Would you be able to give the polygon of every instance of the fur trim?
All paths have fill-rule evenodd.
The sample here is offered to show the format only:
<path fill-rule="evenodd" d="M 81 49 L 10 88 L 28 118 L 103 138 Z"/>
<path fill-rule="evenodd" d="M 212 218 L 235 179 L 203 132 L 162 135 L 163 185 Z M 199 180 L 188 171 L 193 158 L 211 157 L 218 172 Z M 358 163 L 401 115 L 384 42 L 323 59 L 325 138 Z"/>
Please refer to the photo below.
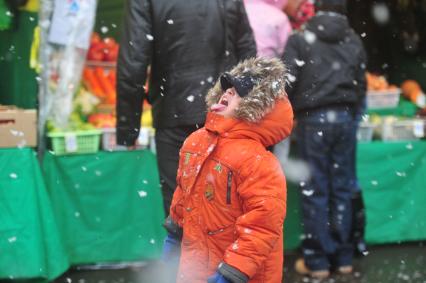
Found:
<path fill-rule="evenodd" d="M 284 65 L 279 59 L 252 58 L 243 61 L 234 67 L 229 73 L 235 76 L 240 76 L 244 74 L 248 74 L 259 78 L 260 82 L 251 90 L 247 96 L 242 99 L 239 106 L 236 110 L 236 118 L 254 123 L 258 122 L 267 114 L 271 111 L 274 106 L 277 99 L 286 97 L 285 87 L 286 79 L 286 69 Z M 216 83 L 209 91 L 206 98 L 208 109 L 214 104 L 218 102 L 223 93 L 219 79 Z"/>

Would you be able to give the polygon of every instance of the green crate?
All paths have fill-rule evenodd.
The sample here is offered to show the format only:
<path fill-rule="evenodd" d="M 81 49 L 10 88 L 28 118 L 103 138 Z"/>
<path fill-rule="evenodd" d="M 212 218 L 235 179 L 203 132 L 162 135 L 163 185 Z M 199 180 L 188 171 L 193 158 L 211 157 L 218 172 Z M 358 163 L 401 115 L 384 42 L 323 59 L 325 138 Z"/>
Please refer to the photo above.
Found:
<path fill-rule="evenodd" d="M 103 131 L 97 130 L 90 130 L 88 131 L 62 132 L 54 132 L 47 135 L 51 139 L 52 147 L 52 151 L 57 155 L 79 154 L 88 153 L 95 153 L 99 151 L 100 138 Z"/>

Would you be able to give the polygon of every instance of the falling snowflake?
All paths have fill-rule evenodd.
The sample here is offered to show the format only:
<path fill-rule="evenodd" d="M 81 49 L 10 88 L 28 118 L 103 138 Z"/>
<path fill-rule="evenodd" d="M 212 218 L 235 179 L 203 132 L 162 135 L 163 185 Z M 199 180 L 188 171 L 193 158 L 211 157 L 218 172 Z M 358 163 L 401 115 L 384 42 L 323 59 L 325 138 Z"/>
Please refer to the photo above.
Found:
<path fill-rule="evenodd" d="M 322 131 L 318 131 L 317 133 L 319 136 L 323 136 L 323 132 Z"/>
<path fill-rule="evenodd" d="M 11 243 L 16 242 L 17 238 L 18 237 L 14 236 L 9 238 L 8 237 L 8 242 Z"/>
<path fill-rule="evenodd" d="M 294 75 L 288 74 L 287 73 L 287 78 L 289 82 L 295 82 L 296 81 L 296 77 Z"/>
<path fill-rule="evenodd" d="M 146 37 L 149 41 L 155 40 L 154 39 L 154 38 L 151 34 L 147 34 Z"/>
<path fill-rule="evenodd" d="M 314 191 L 312 190 L 302 190 L 302 192 L 304 195 L 309 197 L 313 195 Z"/>
<path fill-rule="evenodd" d="M 272 83 L 272 89 L 274 89 L 274 90 L 278 88 L 279 86 L 279 82 L 275 81 L 273 82 Z"/>
<path fill-rule="evenodd" d="M 215 146 L 214 144 L 213 144 L 209 146 L 207 150 L 208 153 L 210 153 L 214 150 Z"/>
<path fill-rule="evenodd" d="M 10 176 L 10 178 L 15 179 L 17 179 L 18 175 L 16 173 L 12 173 L 8 176 Z"/>
<path fill-rule="evenodd" d="M 193 96 L 195 95 L 191 95 L 186 98 L 189 102 L 193 102 L 195 97 Z"/>
<path fill-rule="evenodd" d="M 150 243 L 153 244 L 155 244 L 156 240 L 155 242 L 155 239 L 150 239 Z"/>
<path fill-rule="evenodd" d="M 108 27 L 104 26 L 102 26 L 101 29 L 101 33 L 105 34 L 106 33 L 109 31 Z"/>
<path fill-rule="evenodd" d="M 140 191 L 138 191 L 139 196 L 142 198 L 147 196 L 147 192 L 142 190 Z"/>
<path fill-rule="evenodd" d="M 305 61 L 296 59 L 294 59 L 296 63 L 297 66 L 301 67 L 305 65 Z"/>
<path fill-rule="evenodd" d="M 405 172 L 401 172 L 397 171 L 395 172 L 397 176 L 402 177 L 406 177 L 406 173 Z"/>
<path fill-rule="evenodd" d="M 175 23 L 174 22 L 172 19 L 168 19 L 167 22 L 167 23 L 171 25 Z"/>
<path fill-rule="evenodd" d="M 384 25 L 385 24 L 389 22 L 390 16 L 390 12 L 388 6 L 384 3 L 375 3 L 372 9 L 373 17 L 377 23 Z"/>
<path fill-rule="evenodd" d="M 316 35 L 314 33 L 307 30 L 306 30 L 304 34 L 304 39 L 305 39 L 307 43 L 312 44 L 316 41 Z"/>
<path fill-rule="evenodd" d="M 371 183 L 373 186 L 377 186 L 378 185 L 378 181 L 374 180 L 372 180 Z"/>

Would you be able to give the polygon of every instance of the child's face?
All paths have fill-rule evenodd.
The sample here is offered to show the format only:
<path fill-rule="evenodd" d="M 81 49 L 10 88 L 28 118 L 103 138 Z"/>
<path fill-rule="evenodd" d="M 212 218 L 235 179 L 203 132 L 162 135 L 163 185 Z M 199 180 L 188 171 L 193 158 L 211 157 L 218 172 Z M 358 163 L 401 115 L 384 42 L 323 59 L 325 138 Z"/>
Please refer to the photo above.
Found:
<path fill-rule="evenodd" d="M 238 94 L 234 87 L 230 88 L 228 88 L 222 95 L 218 103 L 211 106 L 211 111 L 223 116 L 226 118 L 230 118 L 235 116 L 235 111 L 239 105 L 241 98 Z"/>

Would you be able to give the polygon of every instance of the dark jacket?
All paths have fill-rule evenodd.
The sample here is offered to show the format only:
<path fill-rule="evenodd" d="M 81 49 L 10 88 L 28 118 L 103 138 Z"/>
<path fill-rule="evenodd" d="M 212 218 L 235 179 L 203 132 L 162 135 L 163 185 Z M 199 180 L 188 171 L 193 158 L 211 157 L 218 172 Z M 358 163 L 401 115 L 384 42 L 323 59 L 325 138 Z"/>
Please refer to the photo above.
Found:
<path fill-rule="evenodd" d="M 153 107 L 154 128 L 160 128 L 204 124 L 206 112 L 205 96 L 216 80 L 220 72 L 228 69 L 239 61 L 256 55 L 255 43 L 242 1 L 212 0 L 129 0 L 127 6 L 127 13 L 121 42 L 118 62 L 117 105 L 117 143 L 122 144 L 133 144 L 138 135 L 142 103 L 145 92 L 143 86 L 147 76 L 147 67 L 151 64 L 151 77 L 148 98 Z"/>
<path fill-rule="evenodd" d="M 356 111 L 363 105 L 366 89 L 365 69 L 366 65 L 366 54 L 360 38 L 349 25 L 346 16 L 328 12 L 320 12 L 307 23 L 306 28 L 301 31 L 290 36 L 283 57 L 291 75 L 288 77 L 289 83 L 287 90 L 292 105 L 297 117 L 309 110 L 338 105 L 347 106 Z"/>

